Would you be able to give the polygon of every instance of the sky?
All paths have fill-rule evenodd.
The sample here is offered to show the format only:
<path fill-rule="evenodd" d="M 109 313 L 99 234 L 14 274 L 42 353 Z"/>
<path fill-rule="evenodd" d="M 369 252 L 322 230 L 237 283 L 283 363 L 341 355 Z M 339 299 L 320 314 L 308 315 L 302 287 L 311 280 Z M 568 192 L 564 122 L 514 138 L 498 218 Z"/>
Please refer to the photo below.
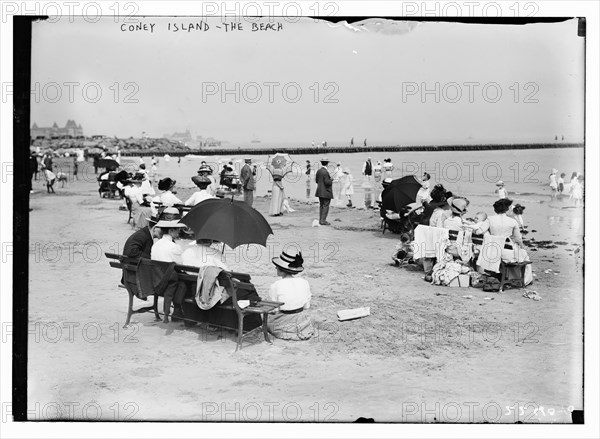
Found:
<path fill-rule="evenodd" d="M 274 29 L 252 31 L 252 19 L 237 19 L 243 30 L 225 30 L 220 17 L 141 17 L 136 20 L 148 30 L 127 30 L 131 24 L 109 17 L 92 24 L 82 19 L 34 23 L 32 45 L 32 98 L 31 121 L 39 126 L 64 125 L 69 118 L 81 124 L 86 135 L 101 134 L 123 137 L 146 135 L 156 137 L 189 129 L 194 137 L 200 135 L 234 142 L 247 142 L 256 137 L 264 143 L 348 142 L 351 137 L 360 145 L 366 137 L 370 144 L 448 144 L 545 142 L 564 135 L 565 141 L 582 142 L 584 129 L 584 39 L 577 36 L 577 19 L 551 24 L 493 25 L 434 22 L 415 23 L 372 19 L 362 25 L 335 24 L 306 18 L 294 23 L 289 20 L 263 19 L 262 24 L 272 22 Z M 202 21 L 209 25 L 209 30 L 173 31 Z"/>

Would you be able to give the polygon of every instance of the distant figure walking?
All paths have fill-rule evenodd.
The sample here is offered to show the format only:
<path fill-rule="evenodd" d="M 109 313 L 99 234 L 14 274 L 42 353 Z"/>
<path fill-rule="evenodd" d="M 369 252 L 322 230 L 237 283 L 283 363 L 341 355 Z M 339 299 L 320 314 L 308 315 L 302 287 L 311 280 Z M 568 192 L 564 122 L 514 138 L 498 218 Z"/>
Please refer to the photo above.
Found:
<path fill-rule="evenodd" d="M 321 158 L 321 168 L 316 173 L 316 179 L 317 186 L 316 195 L 319 199 L 320 208 L 319 209 L 319 225 L 331 225 L 327 220 L 330 202 L 333 197 L 332 188 L 332 180 L 327 168 L 329 162 L 329 158 Z"/>
<path fill-rule="evenodd" d="M 373 166 L 371 157 L 368 157 L 368 158 L 363 165 L 362 172 L 362 173 L 366 178 L 366 179 L 370 184 L 373 171 Z"/>
<path fill-rule="evenodd" d="M 556 197 L 558 190 L 558 185 L 557 174 L 558 170 L 554 169 L 553 168 L 549 176 L 549 184 L 551 192 L 551 197 L 554 198 Z"/>
<path fill-rule="evenodd" d="M 355 139 L 351 138 L 350 145 L 352 148 L 354 145 L 354 140 Z"/>
<path fill-rule="evenodd" d="M 384 179 L 388 178 L 392 179 L 392 173 L 394 169 L 394 165 L 392 163 L 391 158 L 386 158 L 388 159 L 384 159 L 383 169 L 384 175 Z"/>
<path fill-rule="evenodd" d="M 364 142 L 364 147 L 368 146 L 367 145 L 367 140 L 365 137 Z"/>
<path fill-rule="evenodd" d="M 245 158 L 245 163 L 240 172 L 240 178 L 244 194 L 244 202 L 252 207 L 253 203 L 253 195 L 255 188 L 255 184 L 256 166 L 252 167 L 251 165 L 252 159 L 248 157 L 249 158 Z"/>
<path fill-rule="evenodd" d="M 333 199 L 335 200 L 334 205 L 337 206 L 343 206 L 342 197 L 342 184 L 343 170 L 341 164 L 341 162 L 337 162 L 336 167 L 331 175 L 332 181 L 332 185 Z"/>

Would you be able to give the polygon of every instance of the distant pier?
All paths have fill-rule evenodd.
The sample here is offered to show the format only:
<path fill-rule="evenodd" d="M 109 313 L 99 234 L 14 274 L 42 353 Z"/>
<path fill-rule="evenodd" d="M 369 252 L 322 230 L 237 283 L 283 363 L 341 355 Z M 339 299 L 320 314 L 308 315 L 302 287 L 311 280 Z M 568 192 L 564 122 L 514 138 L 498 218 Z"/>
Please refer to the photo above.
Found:
<path fill-rule="evenodd" d="M 191 151 L 163 151 L 155 150 L 149 151 L 143 150 L 131 151 L 133 150 L 122 151 L 122 156 L 150 156 L 160 154 L 168 154 L 173 157 L 177 157 L 189 155 L 207 156 L 222 155 L 272 155 L 278 152 L 283 152 L 298 155 L 308 155 L 342 153 L 388 152 L 467 151 L 521 150 L 532 149 L 551 149 L 574 148 L 584 148 L 584 143 L 546 143 L 544 144 L 490 144 L 470 145 L 410 146 L 389 146 L 345 147 L 286 147 L 276 148 L 272 147 L 264 148 L 259 147 L 249 148 L 218 148 L 202 149 Z"/>

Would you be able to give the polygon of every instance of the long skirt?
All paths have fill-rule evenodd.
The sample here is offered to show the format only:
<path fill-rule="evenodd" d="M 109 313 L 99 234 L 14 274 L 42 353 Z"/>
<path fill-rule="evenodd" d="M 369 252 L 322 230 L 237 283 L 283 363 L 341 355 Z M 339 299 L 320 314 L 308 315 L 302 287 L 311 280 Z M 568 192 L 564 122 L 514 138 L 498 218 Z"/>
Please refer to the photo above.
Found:
<path fill-rule="evenodd" d="M 501 255 L 502 261 L 506 263 L 523 262 L 530 260 L 526 250 L 519 247 L 512 242 L 513 250 L 505 249 L 502 250 Z M 532 264 L 528 264 L 525 268 L 524 277 L 524 284 L 529 285 L 533 280 Z"/>
<path fill-rule="evenodd" d="M 278 215 L 282 213 L 283 209 L 283 203 L 285 198 L 285 194 L 283 188 L 276 184 L 273 184 L 271 201 L 269 211 L 269 215 Z"/>
<path fill-rule="evenodd" d="M 299 313 L 293 314 L 278 313 L 269 315 L 267 325 L 269 332 L 277 338 L 288 340 L 306 340 L 311 338 L 314 334 L 314 328 L 312 322 L 312 320 L 305 311 Z"/>

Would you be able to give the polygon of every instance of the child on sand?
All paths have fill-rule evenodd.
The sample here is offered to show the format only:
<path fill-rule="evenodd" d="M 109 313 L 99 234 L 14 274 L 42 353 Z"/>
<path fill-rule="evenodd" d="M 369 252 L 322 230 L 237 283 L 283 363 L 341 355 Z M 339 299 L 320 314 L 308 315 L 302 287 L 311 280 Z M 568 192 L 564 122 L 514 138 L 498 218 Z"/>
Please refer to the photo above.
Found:
<path fill-rule="evenodd" d="M 354 194 L 353 181 L 353 177 L 348 167 L 343 170 L 344 175 L 341 183 L 342 185 L 342 192 L 347 198 L 348 202 L 346 206 L 349 207 L 353 207 L 352 202 L 352 195 Z"/>
<path fill-rule="evenodd" d="M 561 173 L 559 178 L 558 181 L 558 193 L 561 194 L 563 193 L 564 189 L 564 178 L 566 175 L 565 173 Z"/>
<path fill-rule="evenodd" d="M 501 180 L 496 183 L 497 188 L 495 191 L 496 194 L 497 192 L 499 199 L 509 198 L 508 197 L 508 193 L 504 185 L 504 182 Z"/>

